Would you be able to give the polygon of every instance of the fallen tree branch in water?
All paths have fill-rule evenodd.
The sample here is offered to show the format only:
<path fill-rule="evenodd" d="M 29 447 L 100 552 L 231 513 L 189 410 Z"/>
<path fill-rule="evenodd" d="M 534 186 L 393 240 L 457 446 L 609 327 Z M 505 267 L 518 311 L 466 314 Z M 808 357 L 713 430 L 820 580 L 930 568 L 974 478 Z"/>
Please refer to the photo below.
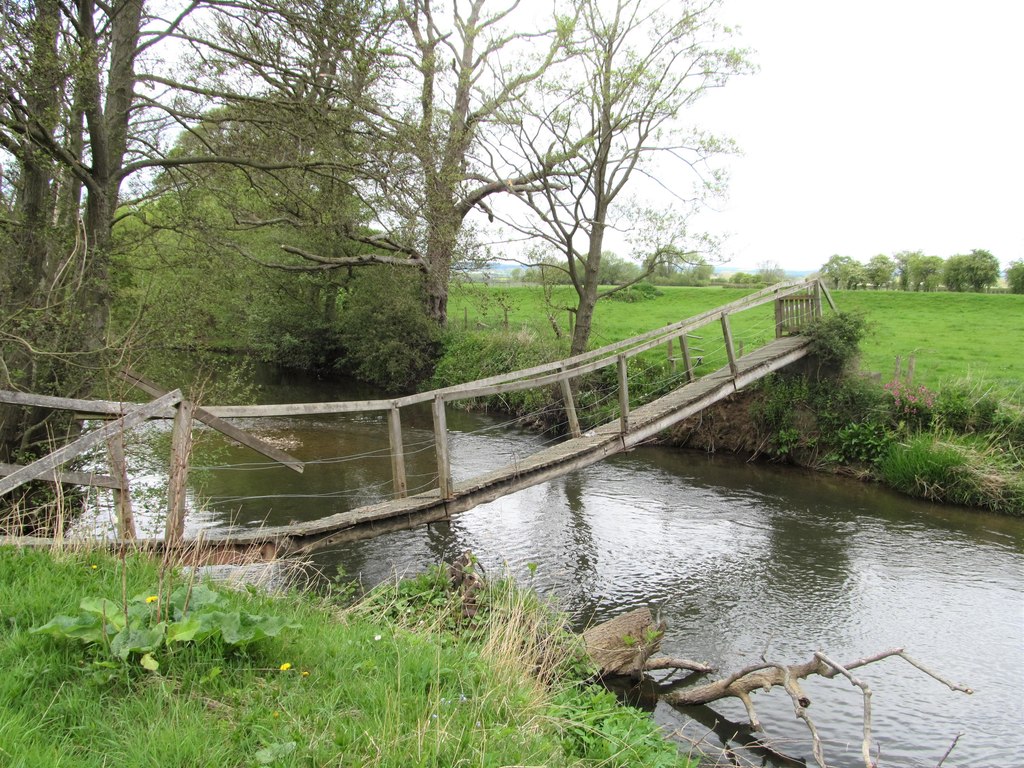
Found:
<path fill-rule="evenodd" d="M 823 750 L 817 730 L 807 711 L 811 702 L 799 685 L 799 681 L 813 674 L 830 679 L 841 674 L 862 690 L 864 699 L 864 729 L 861 752 L 866 768 L 875 768 L 871 757 L 871 689 L 851 674 L 851 670 L 895 656 L 903 659 L 916 668 L 954 691 L 972 694 L 972 689 L 951 682 L 910 656 L 901 648 L 895 648 L 844 664 L 837 663 L 823 653 L 817 651 L 810 661 L 800 664 L 785 665 L 766 661 L 744 668 L 726 678 L 689 689 L 673 691 L 661 696 L 668 703 L 679 706 L 703 705 L 727 697 L 737 698 L 744 704 L 753 731 L 763 730 L 756 713 L 750 694 L 760 689 L 769 690 L 775 686 L 783 687 L 792 699 L 796 716 L 805 722 L 812 736 L 814 758 L 818 765 L 825 768 Z"/>

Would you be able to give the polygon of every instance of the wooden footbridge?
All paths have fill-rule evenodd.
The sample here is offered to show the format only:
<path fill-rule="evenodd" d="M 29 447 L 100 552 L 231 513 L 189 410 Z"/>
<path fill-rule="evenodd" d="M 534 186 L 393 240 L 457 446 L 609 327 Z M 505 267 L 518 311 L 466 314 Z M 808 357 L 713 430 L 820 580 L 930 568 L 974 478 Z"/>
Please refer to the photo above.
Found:
<path fill-rule="evenodd" d="M 148 403 L 72 400 L 0 391 L 0 401 L 35 407 L 61 408 L 114 420 L 28 466 L 0 465 L 0 496 L 35 478 L 57 483 L 95 485 L 114 488 L 121 544 L 135 539 L 123 449 L 122 432 L 151 418 L 174 418 L 167 523 L 163 540 L 133 543 L 157 547 L 184 547 L 185 481 L 193 420 L 199 420 L 239 442 L 301 473 L 303 462 L 232 425 L 226 419 L 376 412 L 386 412 L 391 455 L 393 499 L 316 520 L 275 527 L 203 535 L 204 547 L 222 559 L 234 552 L 260 551 L 264 556 L 305 552 L 390 531 L 448 519 L 452 515 L 627 451 L 766 375 L 808 355 L 809 339 L 798 334 L 808 321 L 822 313 L 822 296 L 836 309 L 825 285 L 813 279 L 776 285 L 700 315 L 568 359 L 465 384 L 389 400 L 200 408 L 182 398 L 180 391 L 167 392 L 135 373 L 124 372 L 125 380 L 156 398 Z M 569 427 L 569 438 L 528 457 L 465 481 L 453 482 L 445 406 L 452 402 L 541 387 L 559 387 Z M 438 480 L 435 489 L 408 495 L 402 436 L 401 409 L 426 403 L 431 404 Z M 617 370 L 618 418 L 583 434 L 576 416 L 572 380 L 612 366 Z M 674 373 L 678 373 L 680 385 L 662 397 L 638 407 L 631 407 L 628 385 L 629 360 L 664 346 Z M 744 356 L 738 353 L 729 321 L 732 315 L 774 301 L 774 339 Z M 720 327 L 727 365 L 699 378 L 694 373 L 699 361 L 689 342 L 695 330 Z M 59 467 L 81 453 L 106 442 L 111 475 L 59 472 Z M 46 544 L 44 539 L 8 538 L 7 543 Z"/>

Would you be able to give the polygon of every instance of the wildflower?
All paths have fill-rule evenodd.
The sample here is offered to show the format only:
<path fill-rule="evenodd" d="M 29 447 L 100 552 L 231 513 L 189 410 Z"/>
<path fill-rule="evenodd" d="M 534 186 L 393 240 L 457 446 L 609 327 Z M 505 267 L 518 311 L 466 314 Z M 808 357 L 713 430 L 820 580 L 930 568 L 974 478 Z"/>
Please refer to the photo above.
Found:
<path fill-rule="evenodd" d="M 281 714 L 277 711 L 273 711 L 272 716 L 274 719 L 278 719 L 280 715 Z"/>
<path fill-rule="evenodd" d="M 286 662 L 282 664 L 279 666 L 280 671 L 286 671 L 291 670 L 292 666 L 290 662 Z"/>
<path fill-rule="evenodd" d="M 382 635 L 378 634 L 374 636 L 374 640 L 376 641 L 380 641 L 382 639 Z"/>
<path fill-rule="evenodd" d="M 304 677 L 308 677 L 310 674 L 311 673 L 307 670 L 303 670 L 301 674 L 303 678 Z"/>
<path fill-rule="evenodd" d="M 89 567 L 93 570 L 95 570 L 99 567 L 95 564 L 93 564 Z"/>
<path fill-rule="evenodd" d="M 159 597 L 155 595 L 151 595 L 147 597 L 145 601 L 147 604 L 151 604 L 157 601 Z"/>

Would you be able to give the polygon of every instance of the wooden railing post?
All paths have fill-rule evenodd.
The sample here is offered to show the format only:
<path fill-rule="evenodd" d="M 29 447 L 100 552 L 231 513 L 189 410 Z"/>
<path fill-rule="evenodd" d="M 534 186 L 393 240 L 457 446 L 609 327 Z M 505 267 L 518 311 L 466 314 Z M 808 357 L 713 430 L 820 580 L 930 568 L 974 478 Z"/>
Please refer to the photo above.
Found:
<path fill-rule="evenodd" d="M 823 314 L 823 306 L 821 284 L 820 280 L 815 280 L 813 286 L 814 308 L 814 318 L 820 318 Z"/>
<path fill-rule="evenodd" d="M 574 402 L 572 390 L 568 375 L 564 378 L 560 379 L 559 383 L 564 406 L 568 422 L 570 434 L 573 438 L 578 438 L 582 435 Z M 560 366 L 560 371 L 565 372 L 565 366 Z"/>
<path fill-rule="evenodd" d="M 172 430 L 172 440 L 168 489 L 168 509 L 165 530 L 165 544 L 170 546 L 179 543 L 183 537 L 184 529 L 185 503 L 187 487 L 188 466 L 192 442 L 192 423 L 195 405 L 191 402 L 183 400 L 178 404 Z"/>
<path fill-rule="evenodd" d="M 784 323 L 783 304 L 783 299 L 777 296 L 774 302 L 775 316 L 775 338 L 781 338 L 783 334 Z"/>
<path fill-rule="evenodd" d="M 124 432 L 117 432 L 107 440 L 107 448 L 111 474 L 118 482 L 121 488 L 113 489 L 113 499 L 117 517 L 118 535 L 121 540 L 135 539 L 137 536 L 130 497 L 128 476 L 124 450 Z"/>
<path fill-rule="evenodd" d="M 626 434 L 629 429 L 629 398 L 628 381 L 627 358 L 625 354 L 618 354 L 617 359 L 618 381 L 618 393 L 620 412 L 620 430 L 621 434 Z"/>
<path fill-rule="evenodd" d="M 730 370 L 733 376 L 738 375 L 738 369 L 731 331 L 727 313 L 721 314 L 721 321 L 725 346 L 729 364 Z"/>
<path fill-rule="evenodd" d="M 405 498 L 407 494 L 407 480 L 404 455 L 400 409 L 397 405 L 393 405 L 388 414 L 388 426 L 393 488 L 393 492 L 396 498 Z"/>
<path fill-rule="evenodd" d="M 445 402 L 442 395 L 436 395 L 432 403 L 434 434 L 440 497 L 445 500 L 453 498 L 452 483 L 446 423 Z"/>
<path fill-rule="evenodd" d="M 667 358 L 669 363 L 671 376 L 675 376 L 677 368 L 676 359 L 673 354 L 673 339 L 669 338 L 666 343 L 667 349 Z"/>
<path fill-rule="evenodd" d="M 694 382 L 694 372 L 689 348 L 688 339 L 685 333 L 679 337 L 685 371 L 688 382 Z"/>

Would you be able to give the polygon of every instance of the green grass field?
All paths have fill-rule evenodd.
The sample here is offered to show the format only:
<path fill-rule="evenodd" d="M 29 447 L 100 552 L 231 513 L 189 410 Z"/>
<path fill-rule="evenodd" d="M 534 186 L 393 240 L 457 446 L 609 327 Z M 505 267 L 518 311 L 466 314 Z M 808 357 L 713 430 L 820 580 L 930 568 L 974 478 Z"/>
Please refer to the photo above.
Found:
<path fill-rule="evenodd" d="M 861 368 L 891 378 L 897 357 L 915 356 L 915 382 L 939 389 L 943 383 L 968 379 L 982 387 L 990 387 L 1019 400 L 1024 380 L 1024 296 L 1004 294 L 938 293 L 912 293 L 888 291 L 839 291 L 832 294 L 840 311 L 864 312 L 871 329 L 862 346 Z M 449 306 L 452 327 L 501 327 L 507 307 L 509 328 L 531 327 L 537 335 L 555 336 L 548 314 L 568 333 L 568 312 L 564 309 L 576 296 L 569 287 L 556 287 L 549 305 L 539 287 L 491 287 L 473 283 L 454 288 Z M 592 346 L 599 346 L 681 320 L 737 299 L 751 292 L 746 289 L 665 287 L 657 298 L 636 303 L 600 301 L 595 316 Z M 773 338 L 773 312 L 771 304 L 737 314 L 732 320 L 733 338 L 749 350 Z M 725 364 L 720 326 L 716 323 L 697 332 L 704 339 L 692 343 L 705 349 L 705 371 Z"/>

